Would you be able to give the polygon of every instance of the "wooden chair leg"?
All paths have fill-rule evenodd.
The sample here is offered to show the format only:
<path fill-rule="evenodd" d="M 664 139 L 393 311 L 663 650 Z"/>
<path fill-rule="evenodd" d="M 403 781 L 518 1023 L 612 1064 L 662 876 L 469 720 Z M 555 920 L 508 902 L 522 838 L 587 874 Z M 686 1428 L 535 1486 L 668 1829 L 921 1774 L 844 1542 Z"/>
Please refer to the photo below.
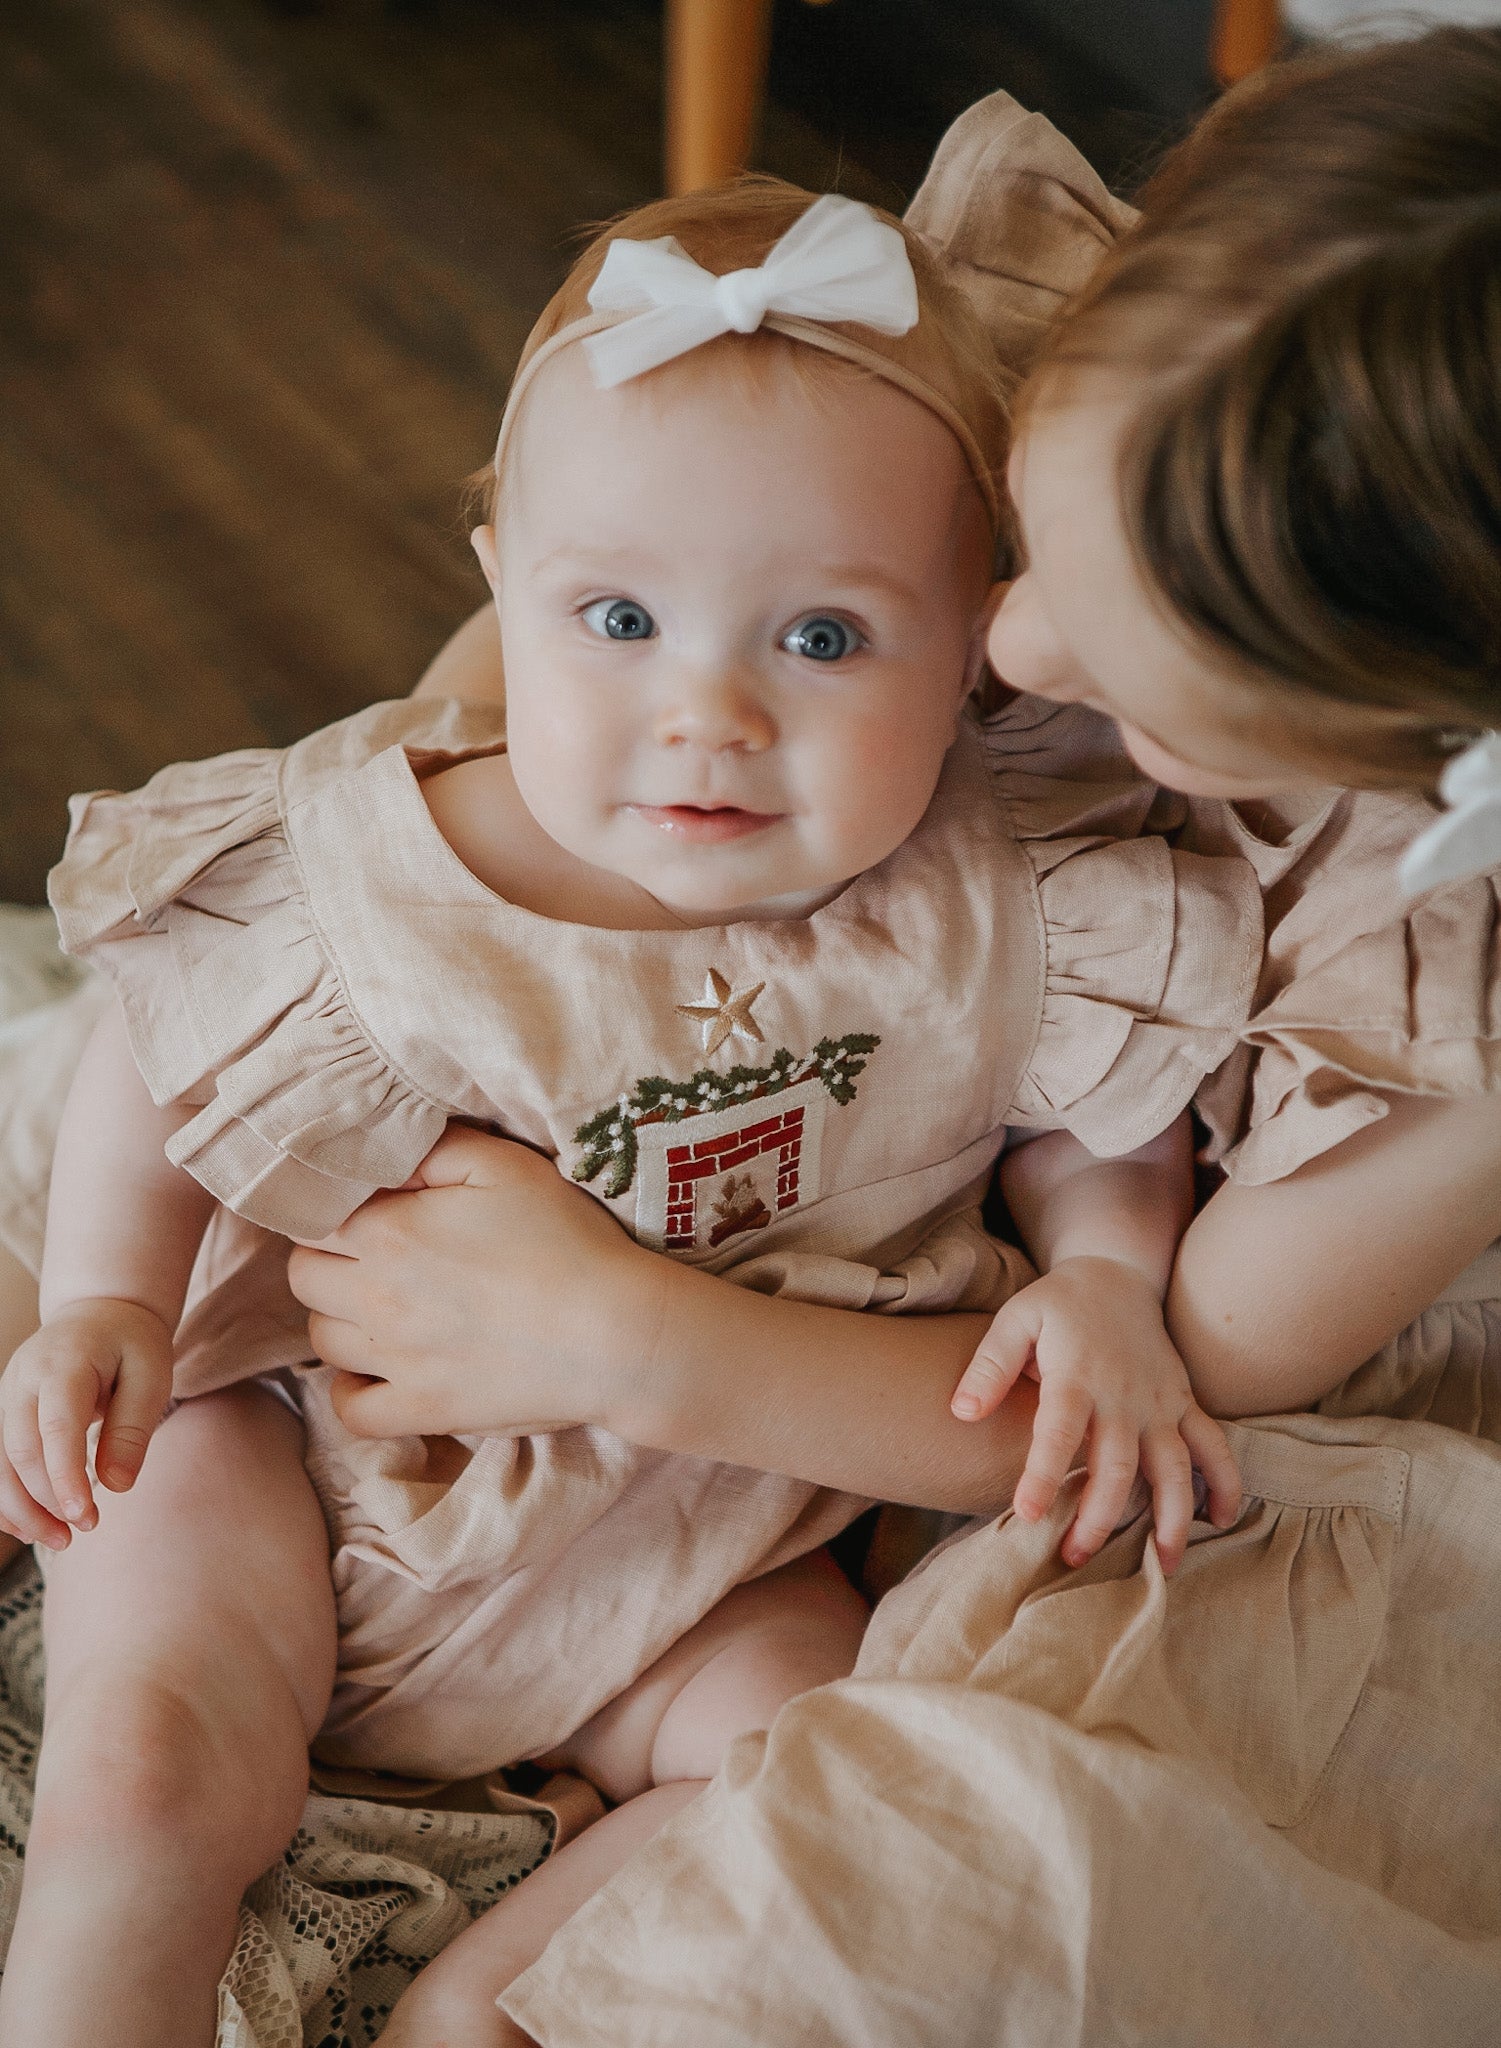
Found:
<path fill-rule="evenodd" d="M 771 20 L 771 0 L 667 0 L 666 35 L 666 172 L 668 192 L 678 194 L 721 181 L 745 166 L 765 79 Z"/>
<path fill-rule="evenodd" d="M 1278 0 L 1217 0 L 1211 40 L 1211 66 L 1220 84 L 1228 86 L 1262 68 L 1275 57 L 1282 41 L 1283 30 Z"/>

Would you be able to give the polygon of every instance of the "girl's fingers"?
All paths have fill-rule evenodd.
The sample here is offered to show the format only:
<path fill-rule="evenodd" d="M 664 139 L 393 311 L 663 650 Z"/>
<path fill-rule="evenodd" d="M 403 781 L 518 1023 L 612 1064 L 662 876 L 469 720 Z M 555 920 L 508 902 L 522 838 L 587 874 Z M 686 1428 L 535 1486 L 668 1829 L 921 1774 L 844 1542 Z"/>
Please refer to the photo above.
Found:
<path fill-rule="evenodd" d="M 296 1298 L 309 1310 L 330 1317 L 339 1316 L 352 1301 L 358 1285 L 357 1261 L 335 1253 L 322 1246 L 296 1245 L 290 1253 L 288 1264 L 288 1283 Z"/>
<path fill-rule="evenodd" d="M 1243 1495 L 1242 1483 L 1234 1457 L 1221 1425 L 1194 1405 L 1185 1414 L 1179 1424 L 1179 1432 L 1207 1485 L 1209 1518 L 1217 1528 L 1231 1527 L 1240 1514 Z"/>
<path fill-rule="evenodd" d="M 87 1472 L 87 1438 L 98 1405 L 98 1380 L 91 1372 L 85 1380 L 76 1375 L 53 1375 L 42 1382 L 37 1399 L 38 1432 L 54 1497 L 62 1517 L 82 1531 L 91 1530 L 99 1520 Z"/>
<path fill-rule="evenodd" d="M 1024 1369 L 1032 1353 L 1033 1331 L 1017 1318 L 1008 1316 L 1004 1308 L 995 1318 L 964 1373 L 951 1400 L 951 1409 L 956 1418 L 967 1421 L 981 1420 L 995 1413 Z"/>
<path fill-rule="evenodd" d="M 374 1356 L 374 1345 L 359 1324 L 316 1310 L 309 1315 L 308 1328 L 309 1343 L 314 1354 L 326 1364 L 360 1377 L 366 1377 Z"/>
<path fill-rule="evenodd" d="M 1136 1423 L 1118 1420 L 1103 1423 L 1096 1415 L 1089 1462 L 1090 1472 L 1074 1521 L 1063 1543 L 1062 1556 L 1071 1567 L 1083 1564 L 1099 1550 L 1121 1520 L 1137 1476 L 1140 1458 L 1140 1441 Z"/>
<path fill-rule="evenodd" d="M 127 1492 L 137 1479 L 150 1440 L 162 1419 L 171 1391 L 171 1360 L 169 1344 L 157 1356 L 131 1346 L 124 1353 L 95 1451 L 95 1468 L 100 1484 L 115 1492 Z"/>
<path fill-rule="evenodd" d="M 388 1434 L 403 1434 L 408 1432 L 389 1412 L 398 1393 L 383 1380 L 340 1369 L 329 1384 L 330 1401 L 339 1420 L 352 1435 L 376 1437 Z"/>
<path fill-rule="evenodd" d="M 1038 1521 L 1052 1504 L 1065 1477 L 1074 1466 L 1094 1409 L 1090 1395 L 1080 1388 L 1045 1378 L 1042 1383 L 1027 1462 L 1013 1498 L 1014 1510 L 1023 1521 Z"/>
<path fill-rule="evenodd" d="M 1171 1576 L 1183 1559 L 1194 1510 L 1192 1465 L 1186 1444 L 1178 1429 L 1164 1429 L 1143 1438 L 1141 1446 L 1141 1466 L 1152 1491 L 1156 1549 L 1165 1575 Z"/>

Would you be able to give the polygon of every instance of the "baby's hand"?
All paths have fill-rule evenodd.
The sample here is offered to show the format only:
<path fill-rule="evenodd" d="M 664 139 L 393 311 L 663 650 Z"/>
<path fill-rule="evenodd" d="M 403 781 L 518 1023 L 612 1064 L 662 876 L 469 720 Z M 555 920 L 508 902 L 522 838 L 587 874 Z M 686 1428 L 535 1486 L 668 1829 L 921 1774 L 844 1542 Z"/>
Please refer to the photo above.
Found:
<path fill-rule="evenodd" d="M 99 1483 L 114 1492 L 128 1491 L 138 1475 L 148 1443 L 170 1399 L 173 1361 L 172 1334 L 158 1315 L 130 1301 L 99 1298 L 70 1302 L 15 1351 L 0 1383 L 0 1528 L 58 1551 L 68 1546 L 71 1526 L 86 1532 L 98 1519 L 87 1467 L 87 1436 L 94 1421 L 104 1420 L 94 1459 Z"/>
<path fill-rule="evenodd" d="M 1139 1467 L 1152 1489 L 1157 1550 L 1165 1572 L 1173 1573 L 1183 1556 L 1194 1509 L 1193 1469 L 1196 1465 L 1208 1484 L 1210 1516 L 1217 1526 L 1227 1526 L 1240 1510 L 1239 1475 L 1223 1431 L 1195 1402 L 1185 1367 L 1165 1332 L 1159 1298 L 1145 1276 L 1125 1263 L 1098 1257 L 1067 1258 L 1001 1308 L 954 1393 L 952 1411 L 963 1421 L 992 1415 L 1024 1371 L 1041 1383 L 1029 1457 L 1013 1499 L 1021 1519 L 1036 1522 L 1048 1511 L 1087 1437 L 1089 1477 L 1061 1553 L 1075 1567 L 1095 1554 L 1122 1518 Z"/>

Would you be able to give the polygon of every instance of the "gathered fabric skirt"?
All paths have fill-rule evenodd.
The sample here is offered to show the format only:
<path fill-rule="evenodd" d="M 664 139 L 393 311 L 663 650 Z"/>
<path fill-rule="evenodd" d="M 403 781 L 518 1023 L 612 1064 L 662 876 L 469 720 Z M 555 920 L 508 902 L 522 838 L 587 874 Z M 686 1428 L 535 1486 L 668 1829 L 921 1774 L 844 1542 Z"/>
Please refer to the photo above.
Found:
<path fill-rule="evenodd" d="M 1073 1478 L 1051 1516 L 1032 1527 L 1007 1514 L 936 1553 L 878 1607 L 854 1677 L 792 1701 L 766 1735 L 741 1738 L 712 1787 L 567 1925 L 506 1996 L 507 2008 L 545 2048 L 750 2048 L 794 2039 L 837 2048 L 1055 2048 L 1055 2044 L 1151 2043 L 1153 2048 L 1259 2048 L 1290 2041 L 1330 2048 L 1473 2048 L 1496 2041 L 1501 1984 L 1501 1448 L 1428 1422 L 1307 1416 L 1232 1427 L 1248 1497 L 1237 1526 L 1222 1533 L 1198 1523 L 1182 1569 L 1164 1580 L 1143 1510 L 1078 1573 L 1057 1558 L 1082 1482 Z"/>

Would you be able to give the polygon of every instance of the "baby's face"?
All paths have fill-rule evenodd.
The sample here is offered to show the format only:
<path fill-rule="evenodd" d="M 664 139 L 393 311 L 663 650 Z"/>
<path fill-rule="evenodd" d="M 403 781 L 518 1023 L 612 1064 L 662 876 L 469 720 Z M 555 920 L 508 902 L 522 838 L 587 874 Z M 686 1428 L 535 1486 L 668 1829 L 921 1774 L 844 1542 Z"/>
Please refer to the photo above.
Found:
<path fill-rule="evenodd" d="M 804 914 L 902 843 L 927 810 L 969 681 L 988 587 L 989 534 L 957 442 L 925 407 L 878 379 L 806 378 L 785 358 L 752 366 L 699 359 L 606 392 L 595 388 L 582 348 L 570 348 L 545 367 L 528 396 L 511 451 L 501 523 L 474 536 L 496 594 L 503 643 L 511 768 L 525 805 L 552 839 L 578 859 L 627 878 L 689 920 Z"/>

